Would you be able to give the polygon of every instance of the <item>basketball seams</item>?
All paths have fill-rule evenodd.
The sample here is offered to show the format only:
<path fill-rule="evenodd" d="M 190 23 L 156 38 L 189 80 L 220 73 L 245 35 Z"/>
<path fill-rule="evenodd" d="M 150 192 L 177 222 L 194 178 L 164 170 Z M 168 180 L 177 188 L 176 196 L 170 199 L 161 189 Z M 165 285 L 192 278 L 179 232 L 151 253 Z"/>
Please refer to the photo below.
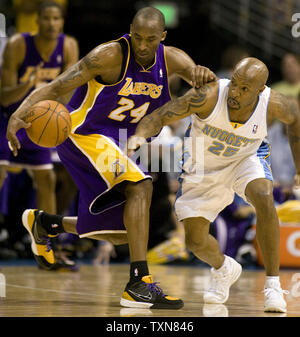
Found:
<path fill-rule="evenodd" d="M 52 117 L 55 112 L 56 109 L 59 104 L 58 101 L 55 107 L 52 111 L 50 116 L 47 121 L 42 131 L 38 140 L 38 144 L 39 144 L 42 137 L 44 133 L 46 128 L 50 121 Z M 50 107 L 49 108 L 50 110 Z"/>
<path fill-rule="evenodd" d="M 46 114 L 47 114 L 51 107 L 50 103 L 49 106 L 50 107 L 39 106 L 35 106 L 33 110 L 33 113 L 37 108 L 39 109 L 43 108 L 44 109 L 48 109 L 45 112 L 36 117 L 30 121 L 28 121 L 26 122 L 32 123 L 36 120 L 42 117 Z"/>
<path fill-rule="evenodd" d="M 69 122 L 63 115 L 63 113 L 67 113 L 66 112 L 65 110 L 61 110 L 61 111 L 55 113 L 57 114 L 56 117 L 57 134 L 56 141 L 56 145 L 58 144 L 59 140 L 59 135 L 60 137 L 59 132 L 60 132 L 59 125 L 59 117 L 60 119 L 61 117 L 66 124 L 67 129 L 68 127 L 68 133 L 70 133 L 71 127 L 69 127 Z"/>
<path fill-rule="evenodd" d="M 30 139 L 36 144 L 43 147 L 55 147 L 59 145 L 69 136 L 71 129 L 72 122 L 70 114 L 67 108 L 59 102 L 50 100 L 46 100 L 39 102 L 31 108 L 28 115 L 33 118 L 31 122 L 32 124 L 30 128 L 26 129 L 26 131 Z"/>

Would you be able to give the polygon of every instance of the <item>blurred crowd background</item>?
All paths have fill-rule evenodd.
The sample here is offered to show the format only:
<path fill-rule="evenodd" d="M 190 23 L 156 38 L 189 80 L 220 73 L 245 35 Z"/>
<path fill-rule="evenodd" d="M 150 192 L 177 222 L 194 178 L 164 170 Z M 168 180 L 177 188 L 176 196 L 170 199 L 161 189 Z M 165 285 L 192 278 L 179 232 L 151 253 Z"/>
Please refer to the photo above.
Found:
<path fill-rule="evenodd" d="M 185 50 L 197 63 L 208 67 L 220 77 L 230 77 L 234 66 L 242 57 L 253 56 L 264 60 L 270 71 L 268 86 L 300 101 L 300 38 L 292 35 L 292 27 L 295 23 L 292 19 L 293 13 L 300 13 L 300 0 L 238 0 L 234 1 L 218 0 L 175 0 L 165 1 L 97 0 L 56 0 L 64 7 L 65 19 L 64 32 L 76 38 L 78 42 L 81 57 L 99 44 L 118 38 L 129 31 L 130 22 L 138 9 L 145 6 L 153 6 L 159 8 L 165 15 L 168 34 L 165 43 Z M 175 264 L 200 263 L 185 247 L 183 230 L 174 213 L 173 206 L 178 186 L 178 173 L 174 166 L 172 172 L 152 172 L 154 185 L 153 199 L 151 209 L 149 251 L 148 256 L 150 263 L 171 263 Z M 11 170 L 0 193 L 0 261 L 31 259 L 30 241 L 26 231 L 21 224 L 21 215 L 24 209 L 36 207 L 35 187 L 32 182 L 30 170 Z M 253 267 L 257 266 L 257 256 L 253 241 L 255 233 L 254 227 L 255 217 L 252 207 L 236 196 L 234 203 L 223 210 L 211 227 L 211 233 L 216 236 L 223 251 L 228 255 L 234 257 L 245 266 Z M 272 146 L 271 155 L 271 165 L 274 177 L 274 197 L 277 205 L 281 205 L 290 200 L 298 200 L 297 192 L 293 188 L 294 166 L 285 127 L 276 121 L 269 128 L 269 140 Z M 74 235 L 64 233 L 56 243 L 58 249 L 70 259 L 90 259 L 96 264 L 109 261 L 124 262 L 128 261 L 128 246 L 124 245 L 115 247 L 87 239 L 79 239 Z M 0 0 L 0 13 L 4 14 L 6 21 L 6 32 L 0 32 L 0 60 L 7 38 L 18 32 L 36 32 L 37 9 L 43 0 Z M 77 188 L 53 151 L 53 158 L 56 174 L 57 209 L 59 214 L 76 215 L 77 209 Z M 155 142 L 158 147 L 171 147 L 174 159 L 181 145 L 189 120 L 184 120 L 169 127 L 165 127 Z M 171 91 L 174 96 L 182 95 L 189 87 L 178 78 L 171 78 L 170 83 Z M 300 219 L 291 217 L 291 222 L 300 223 Z M 165 164 L 162 157 L 161 168 Z"/>

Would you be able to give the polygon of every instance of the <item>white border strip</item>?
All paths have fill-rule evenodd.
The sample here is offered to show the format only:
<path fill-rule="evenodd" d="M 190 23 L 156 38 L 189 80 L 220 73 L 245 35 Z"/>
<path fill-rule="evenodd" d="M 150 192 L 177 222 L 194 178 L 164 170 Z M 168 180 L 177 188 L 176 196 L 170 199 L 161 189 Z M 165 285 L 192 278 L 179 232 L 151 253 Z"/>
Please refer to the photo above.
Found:
<path fill-rule="evenodd" d="M 127 230 L 104 230 L 102 231 L 97 231 L 89 232 L 84 234 L 80 234 L 79 237 L 81 238 L 95 235 L 100 234 L 127 234 Z"/>

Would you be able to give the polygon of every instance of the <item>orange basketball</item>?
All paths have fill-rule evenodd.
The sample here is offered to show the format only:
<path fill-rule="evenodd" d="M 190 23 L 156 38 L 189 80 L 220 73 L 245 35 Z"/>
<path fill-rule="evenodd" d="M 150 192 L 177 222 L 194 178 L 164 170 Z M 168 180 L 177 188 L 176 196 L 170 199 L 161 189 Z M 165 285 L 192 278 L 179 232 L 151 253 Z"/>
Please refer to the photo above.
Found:
<path fill-rule="evenodd" d="M 69 112 L 64 105 L 58 102 L 50 100 L 45 100 L 39 102 L 32 106 L 28 112 L 25 122 L 30 122 L 31 126 L 26 129 L 27 134 L 31 141 L 40 146 L 49 148 L 57 146 L 65 141 L 68 137 L 70 133 L 71 129 L 71 118 Z"/>

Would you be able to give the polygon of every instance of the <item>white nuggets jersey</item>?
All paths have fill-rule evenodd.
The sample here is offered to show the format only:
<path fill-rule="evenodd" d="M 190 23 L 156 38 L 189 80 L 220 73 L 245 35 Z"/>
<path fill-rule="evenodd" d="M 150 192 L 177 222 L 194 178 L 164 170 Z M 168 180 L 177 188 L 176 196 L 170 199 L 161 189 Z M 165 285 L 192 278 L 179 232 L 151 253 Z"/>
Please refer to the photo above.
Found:
<path fill-rule="evenodd" d="M 211 114 L 205 119 L 201 119 L 196 115 L 192 115 L 192 122 L 186 134 L 189 138 L 184 141 L 184 160 L 182 173 L 179 178 L 180 186 L 176 196 L 175 208 L 176 214 L 179 220 L 192 217 L 203 217 L 212 222 L 223 209 L 232 202 L 236 193 L 247 202 L 245 191 L 247 186 L 251 181 L 261 178 L 273 180 L 270 168 L 270 147 L 265 138 L 267 134 L 267 112 L 270 93 L 270 88 L 266 87 L 259 97 L 257 105 L 252 115 L 244 124 L 232 123 L 230 120 L 227 105 L 228 88 L 230 81 L 222 78 L 219 82 L 218 100 Z"/>
<path fill-rule="evenodd" d="M 186 144 L 185 151 L 185 156 L 188 160 L 184 164 L 183 169 L 188 172 L 192 172 L 196 165 L 196 160 L 202 160 L 193 155 L 193 149 L 196 139 L 201 140 L 203 148 L 197 150 L 204 150 L 204 173 L 221 169 L 226 166 L 235 161 L 240 160 L 257 152 L 267 134 L 267 111 L 269 98 L 271 89 L 267 86 L 261 94 L 255 110 L 248 120 L 243 124 L 233 123 L 230 121 L 227 103 L 228 89 L 230 80 L 224 79 L 219 79 L 219 88 L 218 99 L 213 111 L 206 119 L 200 119 L 196 114 L 192 115 L 192 122 L 190 128 L 186 134 L 194 139 Z"/>

